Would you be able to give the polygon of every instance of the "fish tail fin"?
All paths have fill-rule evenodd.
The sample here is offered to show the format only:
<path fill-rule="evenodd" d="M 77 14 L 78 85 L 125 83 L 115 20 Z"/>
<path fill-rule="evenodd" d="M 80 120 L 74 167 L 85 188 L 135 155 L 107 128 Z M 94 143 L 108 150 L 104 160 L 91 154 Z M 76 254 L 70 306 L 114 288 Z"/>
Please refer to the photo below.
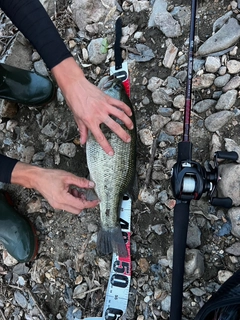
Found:
<path fill-rule="evenodd" d="M 107 230 L 101 229 L 98 234 L 97 245 L 98 252 L 105 255 L 105 254 L 109 254 L 113 252 L 114 252 L 119 255 L 117 256 L 126 257 L 128 254 L 127 249 L 124 240 L 120 226 L 119 227 L 113 228 L 109 230 Z"/>

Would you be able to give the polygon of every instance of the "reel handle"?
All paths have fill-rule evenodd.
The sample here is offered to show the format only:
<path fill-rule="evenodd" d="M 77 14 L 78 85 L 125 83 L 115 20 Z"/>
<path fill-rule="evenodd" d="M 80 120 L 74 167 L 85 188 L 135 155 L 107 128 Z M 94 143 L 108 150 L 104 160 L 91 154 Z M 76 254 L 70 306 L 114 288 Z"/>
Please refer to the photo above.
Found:
<path fill-rule="evenodd" d="M 231 208 L 232 206 L 232 199 L 229 197 L 223 198 L 213 197 L 210 202 L 213 206 L 217 206 L 227 208 Z"/>
<path fill-rule="evenodd" d="M 222 159 L 230 160 L 235 161 L 238 159 L 238 155 L 237 152 L 233 151 L 230 152 L 226 151 L 218 151 L 215 153 L 217 158 Z"/>

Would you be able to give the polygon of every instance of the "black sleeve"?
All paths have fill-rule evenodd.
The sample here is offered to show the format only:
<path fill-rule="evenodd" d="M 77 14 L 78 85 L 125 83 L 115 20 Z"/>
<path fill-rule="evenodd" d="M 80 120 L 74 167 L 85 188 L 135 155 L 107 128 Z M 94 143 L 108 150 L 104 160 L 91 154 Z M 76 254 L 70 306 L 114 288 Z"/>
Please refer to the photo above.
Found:
<path fill-rule="evenodd" d="M 38 52 L 46 64 L 49 69 L 51 69 L 66 58 L 71 57 L 71 54 L 66 47 L 57 30 L 44 8 L 41 3 L 37 0 L 0 0 L 0 6 L 1 8 L 11 20 L 14 24 L 24 35 L 32 44 Z"/>
<path fill-rule="evenodd" d="M 9 158 L 6 156 L 0 154 L 0 182 L 7 183 L 11 183 L 11 175 L 13 170 L 15 166 L 18 161 L 18 160 L 10 158 Z"/>

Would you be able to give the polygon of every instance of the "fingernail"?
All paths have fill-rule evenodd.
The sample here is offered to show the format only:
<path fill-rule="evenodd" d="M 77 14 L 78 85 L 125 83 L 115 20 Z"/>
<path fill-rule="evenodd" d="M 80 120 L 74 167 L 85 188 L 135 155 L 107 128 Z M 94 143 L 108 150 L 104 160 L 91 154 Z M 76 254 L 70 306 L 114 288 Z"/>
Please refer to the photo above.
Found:
<path fill-rule="evenodd" d="M 89 183 L 89 187 L 91 187 L 91 188 L 95 186 L 95 183 L 91 181 Z"/>
<path fill-rule="evenodd" d="M 109 156 L 113 156 L 114 154 L 113 150 L 112 152 L 111 150 L 108 154 Z"/>
<path fill-rule="evenodd" d="M 129 137 L 126 141 L 127 143 L 131 142 L 131 138 Z"/>

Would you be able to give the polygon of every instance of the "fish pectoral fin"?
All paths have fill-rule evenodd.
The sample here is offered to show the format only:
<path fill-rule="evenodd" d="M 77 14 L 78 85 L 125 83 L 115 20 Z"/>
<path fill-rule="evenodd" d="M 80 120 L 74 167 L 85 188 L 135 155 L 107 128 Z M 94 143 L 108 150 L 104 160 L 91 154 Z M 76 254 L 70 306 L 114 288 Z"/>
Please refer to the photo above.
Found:
<path fill-rule="evenodd" d="M 99 199 L 95 191 L 93 190 L 95 189 L 87 189 L 86 192 L 86 200 L 89 201 L 97 200 Z"/>
<path fill-rule="evenodd" d="M 105 255 L 113 252 L 117 254 L 118 256 L 125 257 L 128 255 L 127 249 L 124 240 L 120 226 L 118 227 L 112 228 L 108 230 L 102 229 L 100 230 L 98 234 L 97 245 L 98 252 Z"/>

